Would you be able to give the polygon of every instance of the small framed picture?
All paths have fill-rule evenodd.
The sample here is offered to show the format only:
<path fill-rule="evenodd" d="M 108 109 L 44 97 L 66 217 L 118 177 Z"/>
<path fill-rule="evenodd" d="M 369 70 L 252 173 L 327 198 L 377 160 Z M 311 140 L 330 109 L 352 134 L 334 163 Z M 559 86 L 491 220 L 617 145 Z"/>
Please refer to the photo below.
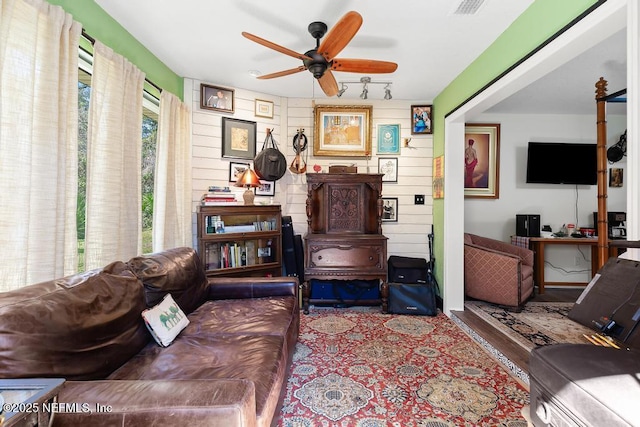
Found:
<path fill-rule="evenodd" d="M 432 105 L 411 105 L 411 124 L 412 122 L 411 133 L 414 134 L 433 134 L 432 123 Z"/>
<path fill-rule="evenodd" d="M 222 158 L 237 158 L 249 160 L 253 160 L 256 155 L 256 122 L 237 119 L 226 117 L 222 117 Z"/>
<path fill-rule="evenodd" d="M 385 222 L 398 222 L 398 198 L 392 197 L 382 197 L 383 204 L 383 208 L 382 221 Z"/>
<path fill-rule="evenodd" d="M 229 165 L 229 182 L 233 182 L 235 183 L 240 176 L 250 167 L 250 163 L 243 163 L 231 162 Z"/>
<path fill-rule="evenodd" d="M 397 182 L 398 176 L 398 159 L 394 157 L 395 158 L 378 157 L 378 173 L 383 174 L 382 182 Z"/>
<path fill-rule="evenodd" d="M 255 195 L 258 196 L 274 196 L 275 194 L 275 186 L 276 182 L 274 181 L 263 180 L 261 179 L 260 181 L 261 185 L 260 187 L 256 187 L 255 190 Z"/>
<path fill-rule="evenodd" d="M 400 124 L 378 124 L 377 141 L 377 154 L 400 154 Z"/>
<path fill-rule="evenodd" d="M 204 109 L 234 113 L 234 89 L 215 86 L 205 84 L 201 84 L 201 92 L 200 107 Z"/>
<path fill-rule="evenodd" d="M 274 103 L 270 101 L 258 99 L 255 99 L 255 110 L 254 115 L 258 117 L 273 118 L 274 112 Z"/>
<path fill-rule="evenodd" d="M 609 187 L 623 187 L 623 169 L 621 168 L 610 168 L 609 172 Z"/>

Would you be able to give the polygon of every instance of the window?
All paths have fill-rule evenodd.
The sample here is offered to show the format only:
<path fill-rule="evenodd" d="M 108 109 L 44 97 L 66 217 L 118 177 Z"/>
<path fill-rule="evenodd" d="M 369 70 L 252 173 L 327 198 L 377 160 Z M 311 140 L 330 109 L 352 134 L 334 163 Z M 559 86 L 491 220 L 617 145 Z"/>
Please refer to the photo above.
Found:
<path fill-rule="evenodd" d="M 150 253 L 152 249 L 152 235 L 154 178 L 159 107 L 159 97 L 151 94 L 156 90 L 150 86 L 145 88 L 143 103 L 142 140 L 142 225 L 143 253 Z M 78 181 L 77 226 L 78 239 L 79 271 L 84 271 L 85 214 L 86 210 L 86 183 L 88 116 L 91 87 L 92 57 L 87 51 L 79 49 L 78 106 L 79 110 L 78 121 Z"/>

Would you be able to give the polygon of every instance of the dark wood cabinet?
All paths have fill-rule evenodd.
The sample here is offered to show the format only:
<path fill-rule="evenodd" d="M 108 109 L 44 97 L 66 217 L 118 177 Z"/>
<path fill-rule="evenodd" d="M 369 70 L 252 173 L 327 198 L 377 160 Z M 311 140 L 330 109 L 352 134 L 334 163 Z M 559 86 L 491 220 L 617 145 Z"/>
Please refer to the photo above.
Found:
<path fill-rule="evenodd" d="M 382 306 L 383 312 L 387 312 L 388 296 L 387 273 L 387 238 L 382 235 L 382 174 L 307 174 L 308 189 L 306 207 L 308 228 L 305 237 L 305 281 L 303 285 L 303 311 L 308 314 L 308 304 L 317 302 L 332 303 L 343 302 L 336 300 L 317 300 L 312 297 L 309 281 L 313 279 L 326 280 L 380 280 L 381 298 L 379 302 Z M 345 303 L 357 304 L 358 301 L 347 301 Z M 365 304 L 371 301 L 360 301 Z"/>

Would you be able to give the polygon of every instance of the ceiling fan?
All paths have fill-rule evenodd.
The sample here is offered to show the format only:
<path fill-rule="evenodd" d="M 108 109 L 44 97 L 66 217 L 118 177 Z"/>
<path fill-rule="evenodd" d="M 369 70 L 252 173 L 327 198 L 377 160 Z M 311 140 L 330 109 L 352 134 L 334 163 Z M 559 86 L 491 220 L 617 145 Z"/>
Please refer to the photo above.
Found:
<path fill-rule="evenodd" d="M 297 73 L 308 69 L 318 81 L 325 94 L 330 97 L 338 94 L 338 85 L 332 71 L 360 73 L 391 73 L 397 69 L 397 64 L 392 62 L 363 59 L 335 58 L 348 44 L 362 25 L 363 19 L 361 15 L 353 10 L 343 16 L 327 34 L 327 24 L 320 22 L 312 22 L 308 27 L 308 31 L 316 40 L 316 47 L 302 54 L 296 52 L 249 33 L 242 32 L 243 37 L 284 54 L 302 60 L 303 64 L 295 68 L 260 76 L 257 79 L 269 79 Z"/>

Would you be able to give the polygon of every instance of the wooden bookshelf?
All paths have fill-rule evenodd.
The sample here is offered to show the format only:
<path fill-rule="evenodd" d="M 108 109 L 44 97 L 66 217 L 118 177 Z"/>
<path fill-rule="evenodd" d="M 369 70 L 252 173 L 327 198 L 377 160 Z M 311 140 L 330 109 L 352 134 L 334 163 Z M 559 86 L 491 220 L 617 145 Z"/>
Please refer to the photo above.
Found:
<path fill-rule="evenodd" d="M 199 206 L 197 214 L 197 227 L 198 251 L 208 276 L 282 276 L 281 206 L 277 205 L 221 205 L 219 206 Z"/>

